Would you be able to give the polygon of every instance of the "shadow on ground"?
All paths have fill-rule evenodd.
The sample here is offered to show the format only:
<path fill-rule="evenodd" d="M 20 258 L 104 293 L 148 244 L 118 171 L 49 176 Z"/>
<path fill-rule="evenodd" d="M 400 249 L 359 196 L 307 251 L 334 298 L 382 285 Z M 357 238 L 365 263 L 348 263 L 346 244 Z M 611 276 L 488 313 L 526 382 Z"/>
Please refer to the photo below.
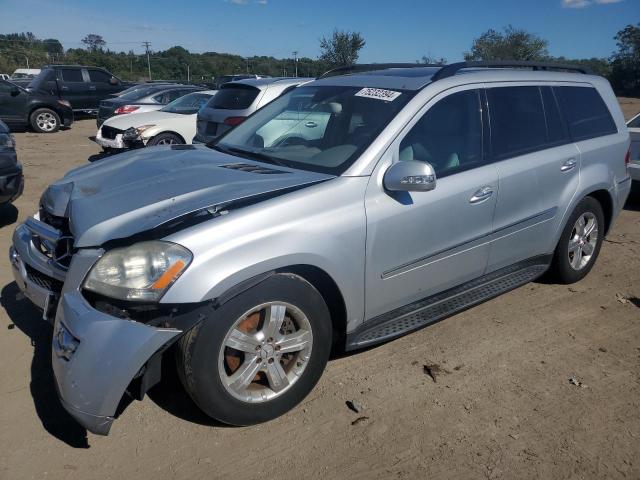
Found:
<path fill-rule="evenodd" d="M 635 182 L 635 180 L 632 184 L 631 191 L 627 200 L 625 204 L 624 209 L 630 211 L 640 211 L 640 182 Z"/>
<path fill-rule="evenodd" d="M 226 427 L 228 426 L 214 420 L 203 413 L 186 392 L 179 378 L 175 362 L 174 348 L 163 354 L 162 373 L 162 378 L 160 383 L 148 392 L 149 398 L 160 407 L 169 413 L 177 417 L 190 422 L 202 425 L 214 427 Z"/>
<path fill-rule="evenodd" d="M 64 409 L 58 399 L 51 363 L 51 349 L 52 327 L 42 319 L 42 313 L 26 299 L 20 299 L 21 295 L 15 281 L 4 287 L 0 293 L 0 304 L 6 311 L 9 317 L 15 326 L 30 338 L 33 349 L 33 357 L 31 365 L 31 373 L 30 390 L 34 403 L 35 408 L 45 430 L 58 439 L 75 448 L 89 448 L 86 429 L 79 425 Z"/>

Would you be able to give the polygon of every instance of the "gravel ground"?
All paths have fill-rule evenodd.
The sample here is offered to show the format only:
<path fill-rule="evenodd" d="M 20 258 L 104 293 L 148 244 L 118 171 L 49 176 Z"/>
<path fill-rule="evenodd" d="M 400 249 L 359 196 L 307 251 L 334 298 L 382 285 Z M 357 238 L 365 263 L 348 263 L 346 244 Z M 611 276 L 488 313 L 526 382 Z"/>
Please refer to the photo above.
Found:
<path fill-rule="evenodd" d="M 367 351 L 333 359 L 315 390 L 291 413 L 267 424 L 245 428 L 226 428 L 211 423 L 185 395 L 169 363 L 162 381 L 144 401 L 131 404 L 105 438 L 86 433 L 64 412 L 57 399 L 50 365 L 51 328 L 41 320 L 38 311 L 17 294 L 5 252 L 0 258 L 0 479 L 63 479 L 146 478 L 164 479 L 259 478 L 489 478 L 640 478 L 640 223 L 640 188 L 636 187 L 603 248 L 598 263 L 586 279 L 569 287 L 535 282 L 416 333 Z M 8 250 L 14 225 L 33 212 L 44 187 L 67 170 L 84 163 L 99 150 L 87 137 L 95 133 L 94 120 L 76 121 L 72 129 L 52 135 L 17 133 L 19 159 L 25 164 L 26 192 L 14 205 L 0 208 L 0 253 Z M 640 100 L 620 99 L 627 118 L 640 110 Z M 362 408 L 359 414 L 347 408 L 346 401 L 353 401 Z"/>

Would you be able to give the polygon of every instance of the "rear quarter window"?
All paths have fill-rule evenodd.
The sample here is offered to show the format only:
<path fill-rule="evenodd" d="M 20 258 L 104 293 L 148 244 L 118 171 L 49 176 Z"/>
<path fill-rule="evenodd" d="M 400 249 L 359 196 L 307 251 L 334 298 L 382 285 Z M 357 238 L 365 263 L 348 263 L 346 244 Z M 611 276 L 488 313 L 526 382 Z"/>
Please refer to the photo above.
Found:
<path fill-rule="evenodd" d="M 252 86 L 244 85 L 233 85 L 227 84 L 229 88 L 222 87 L 216 95 L 211 101 L 208 106 L 209 108 L 231 110 L 240 110 L 248 108 L 254 101 L 260 92 L 260 90 Z"/>
<path fill-rule="evenodd" d="M 578 141 L 617 133 L 616 125 L 605 103 L 595 88 L 591 87 L 554 87 L 554 91 L 568 125 L 569 131 L 573 140 Z"/>

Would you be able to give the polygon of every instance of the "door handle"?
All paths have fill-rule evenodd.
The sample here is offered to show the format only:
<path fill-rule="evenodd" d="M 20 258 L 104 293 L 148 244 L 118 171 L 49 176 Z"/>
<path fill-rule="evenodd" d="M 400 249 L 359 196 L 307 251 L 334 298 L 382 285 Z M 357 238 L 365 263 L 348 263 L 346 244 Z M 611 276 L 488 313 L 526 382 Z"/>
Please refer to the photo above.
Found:
<path fill-rule="evenodd" d="M 312 121 L 307 121 L 305 125 L 307 128 L 313 128 L 317 127 L 317 123 Z"/>
<path fill-rule="evenodd" d="M 89 90 L 94 91 L 96 90 L 96 87 L 95 86 L 91 86 L 90 85 Z"/>
<path fill-rule="evenodd" d="M 476 191 L 469 201 L 470 203 L 475 204 L 481 203 L 485 201 L 491 197 L 493 193 L 493 189 L 489 186 L 485 186 Z"/>
<path fill-rule="evenodd" d="M 65 86 L 61 86 L 61 90 L 65 91 L 69 90 L 69 87 Z"/>
<path fill-rule="evenodd" d="M 571 170 L 577 166 L 577 162 L 575 158 L 571 158 L 567 160 L 566 160 L 561 167 L 561 172 L 566 172 Z"/>

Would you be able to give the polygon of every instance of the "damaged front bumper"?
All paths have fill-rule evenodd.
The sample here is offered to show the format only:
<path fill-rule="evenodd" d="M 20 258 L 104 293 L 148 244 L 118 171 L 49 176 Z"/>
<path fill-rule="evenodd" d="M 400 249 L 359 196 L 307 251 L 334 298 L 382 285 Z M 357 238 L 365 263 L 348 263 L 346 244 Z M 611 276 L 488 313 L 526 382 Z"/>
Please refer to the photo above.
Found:
<path fill-rule="evenodd" d="M 104 313 L 93 307 L 80 291 L 82 282 L 90 269 L 103 253 L 102 249 L 83 249 L 76 252 L 67 271 L 62 270 L 35 247 L 34 238 L 36 231 L 44 236 L 54 232 L 40 231 L 43 223 L 36 220 L 20 225 L 15 231 L 9 257 L 15 280 L 22 292 L 37 306 L 43 310 L 43 317 L 50 322 L 55 315 L 52 345 L 52 364 L 57 389 L 63 406 L 80 424 L 93 433 L 104 435 L 108 433 L 125 391 L 135 378 L 142 377 L 149 362 L 166 346 L 176 339 L 200 317 L 194 317 L 195 313 L 180 317 L 177 322 L 181 328 L 162 328 Z M 172 322 L 163 322 L 164 326 Z"/>
<path fill-rule="evenodd" d="M 165 345 L 180 334 L 181 330 L 155 328 L 138 322 L 125 320 L 107 315 L 92 308 L 79 291 L 63 293 L 57 312 L 54 328 L 52 355 L 52 364 L 58 392 L 64 407 L 79 423 L 93 433 L 107 436 L 121 400 L 129 384 L 151 357 Z"/>

